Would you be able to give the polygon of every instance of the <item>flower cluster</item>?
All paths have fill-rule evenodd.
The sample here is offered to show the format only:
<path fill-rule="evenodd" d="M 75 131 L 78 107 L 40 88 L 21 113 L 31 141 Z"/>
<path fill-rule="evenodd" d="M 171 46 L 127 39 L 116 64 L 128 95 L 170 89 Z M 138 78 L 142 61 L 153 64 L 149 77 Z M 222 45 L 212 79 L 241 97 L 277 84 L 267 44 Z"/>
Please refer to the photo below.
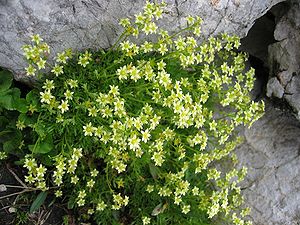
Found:
<path fill-rule="evenodd" d="M 35 76 L 37 73 L 39 71 L 46 68 L 47 64 L 47 60 L 50 54 L 50 48 L 48 44 L 44 42 L 42 38 L 37 34 L 31 37 L 33 44 L 31 45 L 24 45 L 23 48 L 25 58 L 27 59 L 30 64 L 29 65 L 26 69 L 26 74 L 29 76 Z M 55 61 L 56 62 L 51 71 L 51 72 L 57 76 L 63 74 L 63 65 L 66 64 L 68 59 L 72 58 L 72 53 L 71 49 L 67 49 L 67 50 L 57 54 Z"/>
<path fill-rule="evenodd" d="M 215 168 L 216 162 L 226 158 L 236 162 L 236 158 L 232 151 L 242 140 L 235 135 L 235 128 L 240 125 L 249 126 L 263 114 L 264 103 L 251 101 L 250 93 L 254 84 L 254 70 L 245 71 L 246 54 L 235 51 L 240 45 L 238 37 L 224 34 L 219 37 L 212 37 L 200 44 L 196 39 L 201 33 L 200 25 L 202 21 L 199 17 L 186 17 L 187 27 L 181 31 L 171 35 L 166 31 L 158 28 L 156 21 L 164 15 L 165 3 L 151 3 L 147 1 L 143 12 L 136 15 L 134 21 L 123 19 L 119 22 L 124 28 L 124 32 L 117 43 L 107 52 L 102 51 L 95 54 L 86 51 L 71 60 L 71 51 L 60 52 L 56 58 L 56 64 L 53 68 L 49 77 L 45 78 L 38 96 L 40 106 L 32 114 L 38 114 L 37 124 L 43 124 L 46 130 L 43 135 L 51 135 L 49 146 L 53 146 L 53 171 L 51 184 L 58 190 L 54 193 L 58 198 L 64 193 L 70 196 L 69 203 L 75 207 L 82 207 L 88 216 L 92 216 L 100 223 L 106 222 L 112 219 L 101 215 L 110 215 L 117 209 L 121 215 L 125 207 L 131 207 L 129 217 L 136 218 L 136 223 L 151 224 L 151 217 L 159 217 L 163 214 L 172 215 L 179 210 L 184 216 L 170 217 L 169 221 L 183 224 L 193 220 L 195 224 L 204 222 L 194 215 L 205 214 L 207 219 L 223 214 L 235 224 L 251 224 L 243 219 L 250 211 L 246 208 L 239 212 L 243 201 L 238 184 L 242 181 L 246 174 L 246 169 L 233 169 L 226 172 Z M 39 166 L 34 158 L 29 157 L 24 161 L 29 173 L 25 180 L 46 191 L 45 167 Z M 153 42 L 147 41 L 137 44 L 130 41 L 130 37 L 140 37 L 140 35 L 156 35 L 157 41 Z M 184 220 L 190 215 L 192 220 Z M 36 141 L 49 140 L 45 138 Z"/>
<path fill-rule="evenodd" d="M 27 60 L 32 63 L 26 68 L 26 74 L 29 76 L 33 76 L 35 75 L 37 70 L 45 69 L 46 65 L 46 60 L 49 54 L 50 54 L 50 50 L 49 46 L 45 43 L 41 42 L 44 40 L 37 34 L 32 36 L 32 40 L 34 44 L 33 46 L 27 45 L 23 46 L 24 55 Z"/>
<path fill-rule="evenodd" d="M 3 160 L 7 158 L 7 154 L 5 152 L 1 151 L 0 152 L 0 160 Z"/>
<path fill-rule="evenodd" d="M 28 170 L 28 174 L 29 175 L 25 176 L 25 181 L 29 183 L 29 184 L 33 184 L 37 187 L 36 188 L 40 189 L 44 191 L 48 189 L 48 188 L 46 184 L 45 177 L 47 169 L 41 164 L 38 165 L 38 164 L 35 159 L 30 157 L 31 156 L 28 156 L 25 158 L 24 167 Z"/>
<path fill-rule="evenodd" d="M 123 206 L 124 206 L 128 205 L 129 199 L 129 197 L 128 196 L 122 197 L 120 193 L 119 194 L 115 195 L 117 194 L 113 194 L 113 200 L 114 204 L 112 205 L 112 209 L 117 210 L 118 210 Z"/>

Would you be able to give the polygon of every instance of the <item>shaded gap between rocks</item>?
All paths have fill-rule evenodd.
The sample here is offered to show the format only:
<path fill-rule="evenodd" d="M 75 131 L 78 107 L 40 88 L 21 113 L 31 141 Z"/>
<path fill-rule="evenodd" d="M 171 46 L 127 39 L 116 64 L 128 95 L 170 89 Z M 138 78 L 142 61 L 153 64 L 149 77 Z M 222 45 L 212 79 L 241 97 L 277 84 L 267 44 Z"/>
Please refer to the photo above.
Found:
<path fill-rule="evenodd" d="M 272 44 L 277 42 L 274 37 L 274 33 L 276 24 L 283 15 L 287 12 L 289 8 L 289 4 L 286 2 L 281 2 L 272 7 L 266 14 L 256 20 L 254 24 L 248 32 L 247 36 L 241 39 L 241 45 L 240 50 L 249 53 L 249 63 L 255 70 L 256 81 L 253 94 L 254 99 L 258 100 L 266 97 L 266 88 L 269 77 L 270 69 L 268 62 L 268 46 Z"/>

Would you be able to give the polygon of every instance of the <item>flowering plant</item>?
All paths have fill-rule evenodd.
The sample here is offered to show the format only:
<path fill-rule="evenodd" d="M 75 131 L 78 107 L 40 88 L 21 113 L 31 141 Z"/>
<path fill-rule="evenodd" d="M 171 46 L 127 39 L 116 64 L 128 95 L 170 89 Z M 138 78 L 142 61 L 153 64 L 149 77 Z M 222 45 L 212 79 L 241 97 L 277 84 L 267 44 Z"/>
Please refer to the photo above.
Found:
<path fill-rule="evenodd" d="M 246 54 L 237 52 L 240 43 L 238 37 L 223 34 L 219 37 L 211 37 L 200 45 L 196 39 L 201 33 L 200 27 L 202 20 L 198 17 L 187 16 L 187 27 L 172 34 L 158 27 L 156 20 L 163 18 L 165 3 L 151 3 L 147 2 L 142 13 L 135 15 L 135 20 L 123 19 L 119 22 L 124 28 L 124 32 L 109 50 L 96 52 L 86 51 L 75 55 L 70 49 L 57 54 L 56 63 L 51 70 L 51 74 L 41 76 L 46 66 L 50 48 L 37 34 L 32 37 L 33 44 L 24 46 L 24 54 L 30 64 L 26 69 L 28 76 L 38 75 L 41 83 L 27 95 L 28 112 L 20 114 L 18 124 L 32 129 L 32 143 L 27 143 L 26 147 L 29 153 L 23 158 L 24 166 L 28 171 L 24 181 L 45 192 L 54 193 L 56 197 L 68 202 L 68 207 L 80 210 L 82 220 L 93 220 L 100 224 L 209 224 L 212 218 L 218 215 L 235 224 L 252 224 L 243 219 L 249 211 L 248 207 L 240 210 L 243 199 L 238 184 L 246 174 L 246 168 L 237 169 L 233 168 L 226 172 L 217 169 L 217 162 L 225 158 L 235 163 L 237 159 L 232 150 L 242 141 L 235 133 L 235 127 L 242 125 L 249 126 L 263 114 L 264 102 L 253 102 L 249 94 L 253 87 L 254 79 L 254 70 L 245 71 Z M 132 39 L 141 35 L 151 37 L 140 44 L 135 44 Z"/>

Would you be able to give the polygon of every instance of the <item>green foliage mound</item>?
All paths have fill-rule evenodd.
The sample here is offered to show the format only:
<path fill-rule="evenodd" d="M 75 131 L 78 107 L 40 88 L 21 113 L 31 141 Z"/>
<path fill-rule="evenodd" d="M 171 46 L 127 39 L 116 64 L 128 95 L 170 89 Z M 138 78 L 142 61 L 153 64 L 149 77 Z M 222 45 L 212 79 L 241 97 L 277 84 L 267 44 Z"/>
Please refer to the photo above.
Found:
<path fill-rule="evenodd" d="M 232 168 L 225 172 L 217 169 L 218 162 L 225 159 L 235 163 L 237 159 L 232 151 L 242 140 L 235 135 L 235 127 L 242 125 L 249 126 L 263 114 L 264 102 L 252 102 L 250 95 L 254 81 L 254 70 L 245 71 L 246 54 L 237 51 L 240 44 L 238 37 L 223 34 L 219 37 L 211 37 L 200 45 L 196 39 L 201 33 L 201 18 L 188 16 L 186 20 L 187 26 L 176 33 L 171 34 L 157 26 L 156 20 L 164 16 L 165 3 L 157 4 L 147 2 L 143 12 L 136 15 L 134 20 L 123 19 L 119 22 L 124 28 L 124 32 L 112 47 L 106 51 L 73 53 L 70 49 L 58 54 L 50 74 L 45 75 L 43 71 L 48 66 L 47 61 L 50 49 L 37 34 L 32 37 L 33 44 L 24 46 L 24 54 L 30 64 L 26 69 L 28 76 L 37 75 L 40 79 L 40 84 L 26 96 L 28 106 L 26 112 L 22 111 L 17 121 L 19 130 L 30 129 L 32 140 L 23 146 L 24 155 L 22 160 L 28 172 L 25 178 L 26 182 L 41 191 L 54 194 L 58 201 L 68 202 L 68 207 L 78 209 L 82 220 L 89 220 L 101 224 L 210 224 L 213 217 L 218 217 L 235 224 L 252 224 L 244 219 L 250 208 L 242 208 L 243 199 L 238 184 L 246 174 L 246 168 Z M 141 45 L 134 43 L 134 37 L 143 37 Z"/>

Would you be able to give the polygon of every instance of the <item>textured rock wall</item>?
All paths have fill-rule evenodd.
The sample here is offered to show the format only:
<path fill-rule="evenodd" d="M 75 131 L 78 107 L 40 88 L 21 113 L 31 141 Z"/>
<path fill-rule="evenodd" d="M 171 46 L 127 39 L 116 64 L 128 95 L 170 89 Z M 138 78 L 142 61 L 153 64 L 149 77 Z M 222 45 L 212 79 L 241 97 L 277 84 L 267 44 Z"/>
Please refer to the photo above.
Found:
<path fill-rule="evenodd" d="M 17 79 L 24 79 L 24 69 L 25 63 L 22 56 L 21 46 L 29 42 L 29 36 L 36 33 L 40 34 L 51 47 L 53 54 L 66 48 L 71 47 L 76 50 L 80 50 L 88 48 L 107 48 L 115 41 L 116 37 L 120 34 L 121 30 L 117 24 L 119 19 L 127 16 L 131 16 L 143 7 L 145 0 L 38 0 L 0 0 L 0 66 L 7 68 L 14 72 Z M 203 31 L 205 36 L 213 35 L 223 31 L 230 33 L 234 33 L 243 37 L 251 27 L 256 19 L 260 17 L 270 9 L 274 5 L 284 0 L 176 0 L 167 0 L 170 12 L 163 21 L 164 25 L 172 30 L 180 26 L 184 22 L 183 18 L 189 14 L 201 16 L 204 20 Z"/>
<path fill-rule="evenodd" d="M 294 109 L 299 119 L 300 119 L 300 1 L 296 0 L 292 0 L 289 4 L 289 11 L 277 22 L 274 34 L 274 37 L 277 42 L 269 46 L 269 57 L 270 79 L 267 86 L 267 95 L 270 97 L 284 98 Z"/>
<path fill-rule="evenodd" d="M 255 225 L 295 225 L 300 224 L 300 155 L 300 123 L 295 117 L 291 115 L 290 111 L 278 109 L 268 103 L 267 104 L 265 116 L 255 123 L 252 128 L 244 132 L 246 142 L 237 149 L 241 165 L 247 166 L 249 170 L 247 178 L 243 185 L 243 193 L 247 203 L 252 209 L 251 217 Z M 269 79 L 267 85 L 267 96 L 272 98 L 272 101 L 279 105 L 278 103 L 286 101 L 294 110 L 300 120 L 300 11 L 300 1 L 296 0 L 292 0 L 286 4 L 271 10 L 275 17 L 276 24 L 274 34 L 275 43 L 268 45 L 268 61 L 264 58 L 260 51 L 251 51 L 254 55 L 264 61 L 265 66 L 269 68 Z M 248 43 L 254 40 L 249 46 L 253 46 L 253 42 L 257 41 L 253 36 Z M 255 48 L 259 50 L 260 46 L 256 44 Z M 265 31 L 260 29 L 262 33 Z"/>
<path fill-rule="evenodd" d="M 252 128 L 244 132 L 246 142 L 237 149 L 237 153 L 240 160 L 240 164 L 248 167 L 248 174 L 242 187 L 246 204 L 252 208 L 251 217 L 255 225 L 295 225 L 300 224 L 300 137 L 300 123 L 291 115 L 278 109 L 274 108 L 271 104 L 267 103 L 265 116 L 255 123 Z"/>

